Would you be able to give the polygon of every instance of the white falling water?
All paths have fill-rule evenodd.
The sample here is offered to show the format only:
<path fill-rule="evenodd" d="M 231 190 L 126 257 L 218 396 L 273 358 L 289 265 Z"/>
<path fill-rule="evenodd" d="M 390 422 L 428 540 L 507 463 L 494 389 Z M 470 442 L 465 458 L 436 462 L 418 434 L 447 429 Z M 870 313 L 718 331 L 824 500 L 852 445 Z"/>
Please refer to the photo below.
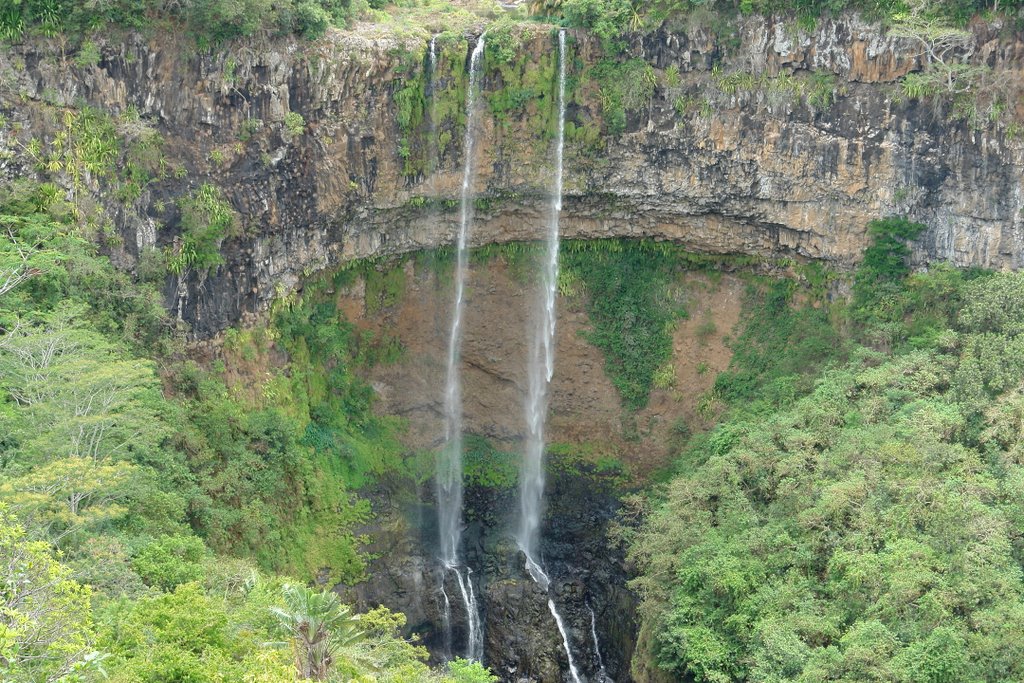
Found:
<path fill-rule="evenodd" d="M 573 658 L 567 633 L 562 619 L 552 599 L 548 599 L 548 606 L 551 613 L 554 618 L 563 642 L 564 649 L 567 655 L 570 671 L 574 683 L 582 683 Z"/>
<path fill-rule="evenodd" d="M 444 584 L 449 568 L 443 559 L 439 581 L 439 590 L 442 600 L 441 616 L 444 653 L 444 657 L 447 661 L 452 659 L 452 646 L 451 603 Z M 436 36 L 432 36 L 429 44 L 427 70 L 428 86 L 427 96 L 431 98 L 430 119 L 430 140 L 436 140 L 436 102 L 433 97 L 436 85 L 435 80 L 437 67 L 436 44 Z M 439 517 L 446 515 L 440 511 L 443 507 L 441 492 L 442 472 L 447 475 L 447 462 L 442 463 L 442 459 L 439 455 L 437 465 L 436 482 L 438 486 L 438 503 Z M 442 537 L 441 545 L 443 557 L 445 545 L 444 537 Z M 439 522 L 443 528 L 443 522 Z"/>
<path fill-rule="evenodd" d="M 455 280 L 455 298 L 448 352 L 445 393 L 446 445 L 438 455 L 436 477 L 439 525 L 439 546 L 442 569 L 442 585 L 447 573 L 452 573 L 457 581 L 467 617 L 468 639 L 465 658 L 480 661 L 483 654 L 483 637 L 481 621 L 468 568 L 464 577 L 460 571 L 461 565 L 459 555 L 461 546 L 463 490 L 462 475 L 462 404 L 459 360 L 462 337 L 462 323 L 467 262 L 467 240 L 472 217 L 472 187 L 476 113 L 476 95 L 479 65 L 484 46 L 484 38 L 482 34 L 471 55 L 466 103 L 466 124 L 463 149 L 464 163 Z M 450 615 L 445 615 L 447 623 L 443 625 L 445 632 L 451 634 Z"/>
<path fill-rule="evenodd" d="M 548 407 L 548 393 L 554 369 L 554 352 L 556 317 L 556 299 L 558 282 L 559 224 L 562 203 L 563 157 L 564 147 L 566 50 L 565 31 L 559 31 L 558 123 L 552 201 L 547 234 L 545 259 L 541 279 L 542 294 L 538 301 L 537 322 L 534 327 L 534 337 L 528 364 L 528 390 L 526 410 L 527 424 L 527 439 L 520 479 L 520 497 L 521 513 L 517 541 L 526 558 L 525 565 L 531 577 L 545 592 L 550 587 L 550 579 L 541 566 L 539 551 L 540 524 L 543 510 L 545 430 Z M 560 633 L 574 683 L 580 683 L 567 631 L 553 599 L 549 598 L 548 606 Z"/>
<path fill-rule="evenodd" d="M 441 635 L 443 639 L 445 660 L 452 659 L 452 602 L 444 589 L 444 581 L 449 570 L 447 563 L 443 558 L 445 544 L 442 537 L 440 542 L 442 561 L 437 589 L 441 596 Z M 430 47 L 427 53 L 427 95 L 430 99 L 430 140 L 437 140 L 437 104 L 434 98 L 435 82 L 437 71 L 437 36 L 430 36 Z M 437 503 L 438 517 L 446 515 L 441 511 L 442 505 L 441 486 L 442 474 L 450 474 L 446 470 L 447 464 L 438 456 L 436 467 Z M 439 525 L 443 527 L 443 522 L 438 520 Z M 432 153 L 430 160 L 434 161 Z M 430 164 L 433 171 L 434 164 Z"/>
<path fill-rule="evenodd" d="M 603 683 L 609 680 L 607 675 L 600 648 L 600 643 L 597 632 L 596 625 L 596 615 L 593 609 L 588 602 L 587 607 L 590 617 L 591 633 L 594 647 L 594 651 L 599 665 L 599 670 L 597 679 L 598 683 Z"/>
<path fill-rule="evenodd" d="M 446 590 L 444 584 L 446 569 L 442 568 L 439 585 L 439 589 L 443 599 L 442 618 L 443 643 L 444 647 L 444 655 L 446 660 L 452 660 L 452 640 L 451 617 L 451 604 Z"/>
<path fill-rule="evenodd" d="M 481 660 L 483 651 L 483 634 L 478 607 L 471 578 L 472 570 L 467 566 L 464 579 L 457 569 L 453 570 L 467 611 L 468 628 L 467 659 Z"/>
<path fill-rule="evenodd" d="M 541 281 L 542 290 L 528 365 L 528 391 L 526 408 L 527 436 L 520 480 L 520 527 L 517 534 L 517 542 L 526 558 L 526 567 L 533 579 L 546 591 L 550 582 L 541 566 L 538 550 L 544 488 L 544 467 L 545 427 L 548 404 L 548 391 L 554 368 L 554 348 L 556 317 L 555 309 L 558 273 L 559 223 L 562 199 L 562 173 L 564 141 L 565 97 L 565 32 L 559 31 L 559 87 L 558 102 L 559 112 L 552 203 L 549 220 L 545 258 Z"/>

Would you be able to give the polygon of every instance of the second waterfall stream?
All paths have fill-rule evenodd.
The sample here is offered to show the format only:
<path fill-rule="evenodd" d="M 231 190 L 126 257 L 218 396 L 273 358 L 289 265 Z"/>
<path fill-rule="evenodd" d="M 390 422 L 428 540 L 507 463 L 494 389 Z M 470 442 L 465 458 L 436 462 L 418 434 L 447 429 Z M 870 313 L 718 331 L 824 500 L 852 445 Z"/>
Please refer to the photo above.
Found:
<path fill-rule="evenodd" d="M 551 204 L 537 306 L 534 312 L 533 335 L 528 363 L 528 390 L 526 408 L 527 436 L 520 477 L 520 524 L 516 540 L 525 557 L 526 568 L 532 578 L 544 591 L 548 591 L 551 583 L 540 556 L 540 527 L 543 514 L 545 431 L 548 410 L 550 382 L 553 376 L 555 359 L 556 301 L 558 289 L 559 259 L 559 224 L 562 205 L 565 114 L 566 48 L 566 34 L 563 29 L 559 32 L 558 119 L 554 177 L 552 183 Z M 560 633 L 574 683 L 581 683 L 563 618 L 559 613 L 553 597 L 549 597 L 548 605 Z"/>

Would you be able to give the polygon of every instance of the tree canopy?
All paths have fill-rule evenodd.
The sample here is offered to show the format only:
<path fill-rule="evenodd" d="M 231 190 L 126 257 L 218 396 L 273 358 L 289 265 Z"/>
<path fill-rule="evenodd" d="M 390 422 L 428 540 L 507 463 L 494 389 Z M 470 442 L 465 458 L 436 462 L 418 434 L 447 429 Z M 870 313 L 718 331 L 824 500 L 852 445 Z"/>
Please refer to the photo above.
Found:
<path fill-rule="evenodd" d="M 683 450 L 676 472 L 631 545 L 631 555 L 642 571 L 635 584 L 644 599 L 640 660 L 696 681 L 889 681 L 912 682 L 981 681 L 1001 683 L 1023 679 L 1024 617 L 1021 522 L 1024 518 L 1021 415 L 1024 381 L 1020 344 L 1024 274 L 993 274 L 955 285 L 963 309 L 942 320 L 940 302 L 924 305 L 931 291 L 944 291 L 950 282 L 948 269 L 912 276 L 898 263 L 889 279 L 878 274 L 883 259 L 866 259 L 857 283 L 885 283 L 884 296 L 898 304 L 880 312 L 873 324 L 889 328 L 884 352 L 862 346 L 852 350 L 849 361 L 822 372 L 806 397 L 753 414 L 742 409 Z M 893 326 L 920 331 L 925 319 L 935 331 L 918 337 L 892 332 Z M 879 296 L 862 297 L 860 313 L 879 304 Z M 878 335 L 864 329 L 863 340 L 878 343 Z"/>

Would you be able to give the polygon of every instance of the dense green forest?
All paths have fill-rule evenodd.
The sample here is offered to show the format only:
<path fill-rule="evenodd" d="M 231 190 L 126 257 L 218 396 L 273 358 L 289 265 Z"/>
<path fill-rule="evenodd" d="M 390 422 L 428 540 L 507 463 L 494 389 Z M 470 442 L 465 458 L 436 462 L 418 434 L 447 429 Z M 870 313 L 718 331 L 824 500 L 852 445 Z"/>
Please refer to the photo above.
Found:
<path fill-rule="evenodd" d="M 657 668 L 699 681 L 1017 681 L 1024 678 L 1020 657 L 1024 619 L 1021 481 L 1021 332 L 1024 321 L 1024 277 L 1015 273 L 981 273 L 936 266 L 924 273 L 907 273 L 904 241 L 923 227 L 900 219 L 873 224 L 874 242 L 857 273 L 852 301 L 841 314 L 848 335 L 824 365 L 820 345 L 790 346 L 778 334 L 798 312 L 789 309 L 782 282 L 759 305 L 738 345 L 732 368 L 718 378 L 717 390 L 732 398 L 730 412 L 713 430 L 692 439 L 683 449 L 666 483 L 651 498 L 635 501 L 646 521 L 620 530 L 642 574 L 634 582 L 643 599 L 639 667 Z"/>
<path fill-rule="evenodd" d="M 331 304 L 284 301 L 268 328 L 228 335 L 225 344 L 240 366 L 257 351 L 251 335 L 270 334 L 293 358 L 287 372 L 280 368 L 252 393 L 232 386 L 224 363 L 205 371 L 186 356 L 180 331 L 167 316 L 154 284 L 116 271 L 76 220 L 73 208 L 51 184 L 23 181 L 0 190 L 0 298 L 0 558 L 0 669 L 3 681 L 294 681 L 294 668 L 321 679 L 489 681 L 484 668 L 457 660 L 442 672 L 426 666 L 427 651 L 399 636 L 405 617 L 381 609 L 356 616 L 330 592 L 304 587 L 356 581 L 363 575 L 366 559 L 354 527 L 368 518 L 369 506 L 355 491 L 378 476 L 420 477 L 399 459 L 398 424 L 371 416 L 371 390 L 354 376 L 354 368 L 379 356 L 379 345 L 359 338 Z"/>

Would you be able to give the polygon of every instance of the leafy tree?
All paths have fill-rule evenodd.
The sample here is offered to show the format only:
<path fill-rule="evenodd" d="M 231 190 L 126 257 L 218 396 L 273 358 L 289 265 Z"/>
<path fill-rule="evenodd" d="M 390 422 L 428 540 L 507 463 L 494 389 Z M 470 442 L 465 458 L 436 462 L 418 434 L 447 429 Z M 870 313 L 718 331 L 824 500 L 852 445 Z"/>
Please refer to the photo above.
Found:
<path fill-rule="evenodd" d="M 206 594 L 197 583 L 177 585 L 174 591 L 145 597 L 133 602 L 123 600 L 110 605 L 102 615 L 101 644 L 112 656 L 107 665 L 112 681 L 119 682 L 165 683 L 171 681 L 206 683 L 223 680 L 286 680 L 279 662 L 268 647 L 261 650 L 248 648 L 236 658 L 233 653 L 239 644 L 228 628 L 230 622 L 225 603 L 217 597 Z M 260 637 L 253 633 L 247 638 Z"/>
<path fill-rule="evenodd" d="M 124 597 L 138 598 L 148 590 L 141 578 L 132 567 L 128 549 L 125 546 L 124 540 L 108 534 L 98 534 L 83 539 L 74 556 L 68 560 L 68 565 L 74 573 L 75 579 L 81 583 L 90 586 L 96 594 L 113 599 Z"/>
<path fill-rule="evenodd" d="M 147 643 L 170 645 L 198 654 L 208 649 L 223 647 L 227 641 L 227 618 L 222 606 L 204 593 L 197 583 L 189 583 L 177 586 L 174 591 L 144 598 L 131 606 L 131 611 L 119 627 L 117 649 L 134 655 L 142 654 Z"/>
<path fill-rule="evenodd" d="M 91 458 L 72 455 L 66 458 L 57 459 L 35 468 L 20 476 L 13 477 L 0 484 L 0 495 L 8 499 L 11 505 L 35 524 L 46 529 L 52 534 L 64 534 L 84 528 L 95 527 L 125 514 L 127 508 L 120 502 L 128 496 L 130 484 L 137 470 L 136 466 L 126 462 L 102 462 Z"/>
<path fill-rule="evenodd" d="M 495 683 L 499 680 L 497 676 L 493 675 L 488 669 L 478 662 L 471 661 L 460 658 L 456 658 L 447 664 L 447 677 L 456 683 Z"/>
<path fill-rule="evenodd" d="M 90 610 L 90 590 L 72 579 L 70 570 L 54 558 L 47 543 L 28 539 L 23 528 L 6 506 L 0 503 L 0 665 L 5 669 L 4 679 L 14 683 L 63 680 L 76 673 L 80 680 L 90 679 L 100 661 L 93 647 L 94 638 Z"/>
<path fill-rule="evenodd" d="M 1013 339 L 1024 333 L 1024 292 L 1021 288 L 1020 276 L 1012 273 L 998 273 L 972 283 L 963 299 L 964 307 L 959 311 L 958 322 L 961 329 L 978 334 L 995 334 Z"/>
<path fill-rule="evenodd" d="M 54 268 L 60 261 L 62 254 L 51 245 L 59 230 L 59 226 L 46 216 L 38 214 L 26 216 L 4 215 L 0 216 L 0 231 L 5 236 L 0 242 L 0 298 L 28 280 Z"/>
<path fill-rule="evenodd" d="M 181 492 L 188 490 L 187 474 L 182 472 L 180 459 L 162 449 L 168 429 L 163 417 L 173 409 L 163 396 L 153 363 L 134 357 L 125 347 L 138 348 L 140 342 L 167 337 L 158 295 L 117 272 L 79 233 L 79 226 L 52 186 L 22 182 L 11 183 L 0 191 L 0 221 L 19 230 L 39 227 L 39 242 L 49 264 L 4 297 L 0 315 L 4 327 L 0 340 L 0 451 L 0 494 L 70 547 L 73 531 L 119 523 L 139 529 L 149 523 L 159 525 L 155 532 L 180 529 L 185 505 Z M 148 351 L 159 352 L 163 347 L 155 343 Z"/>
<path fill-rule="evenodd" d="M 178 585 L 199 581 L 204 575 L 202 563 L 206 556 L 207 550 L 201 539 L 190 535 L 162 536 L 143 546 L 131 560 L 132 567 L 147 585 L 157 587 L 163 590 L 174 590 Z"/>
<path fill-rule="evenodd" d="M 379 676 L 386 680 L 419 681 L 433 681 L 437 678 L 425 663 L 428 658 L 426 649 L 404 639 L 400 633 L 406 622 L 405 614 L 392 612 L 383 606 L 359 615 L 359 627 L 364 631 L 365 636 L 342 652 L 339 673 L 343 678 L 358 676 L 360 672 L 379 672 Z M 471 666 L 470 672 L 477 672 Z"/>
<path fill-rule="evenodd" d="M 0 465 L 9 476 L 0 487 L 0 493 L 42 525 L 59 534 L 114 519 L 125 512 L 124 502 L 131 496 L 139 471 L 130 460 L 150 458 L 170 431 L 162 419 L 163 400 L 152 363 L 122 357 L 108 341 L 81 323 L 82 309 L 69 304 L 37 319 L 26 318 L 0 341 L 0 387 L 17 408 L 8 413 L 9 440 L 0 447 Z"/>
<path fill-rule="evenodd" d="M 889 30 L 892 35 L 909 39 L 918 44 L 926 60 L 926 73 L 930 72 L 939 78 L 947 92 L 953 93 L 962 87 L 962 78 L 967 61 L 975 49 L 975 37 L 972 32 L 957 25 L 956 19 L 934 13 L 934 6 L 925 0 L 910 0 L 906 5 L 906 10 L 893 13 Z"/>

